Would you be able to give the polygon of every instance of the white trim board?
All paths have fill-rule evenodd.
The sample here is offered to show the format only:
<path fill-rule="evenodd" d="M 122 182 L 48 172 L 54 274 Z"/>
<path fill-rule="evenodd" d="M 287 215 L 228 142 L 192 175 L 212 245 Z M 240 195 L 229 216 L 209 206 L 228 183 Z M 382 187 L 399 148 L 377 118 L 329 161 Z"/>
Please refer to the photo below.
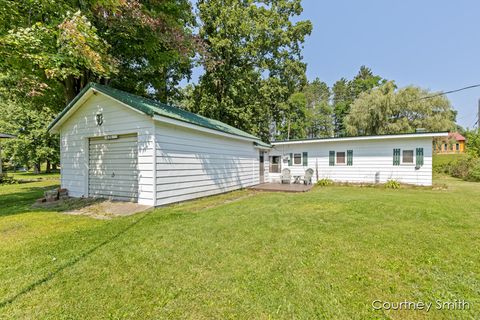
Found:
<path fill-rule="evenodd" d="M 400 139 L 418 138 L 432 137 L 444 137 L 448 136 L 448 132 L 439 132 L 437 133 L 418 133 L 406 134 L 386 135 L 366 136 L 350 137 L 328 138 L 305 140 L 282 141 L 276 142 L 271 142 L 272 146 L 281 145 L 307 144 L 314 143 L 323 143 L 334 142 L 351 141 L 374 140 Z"/>

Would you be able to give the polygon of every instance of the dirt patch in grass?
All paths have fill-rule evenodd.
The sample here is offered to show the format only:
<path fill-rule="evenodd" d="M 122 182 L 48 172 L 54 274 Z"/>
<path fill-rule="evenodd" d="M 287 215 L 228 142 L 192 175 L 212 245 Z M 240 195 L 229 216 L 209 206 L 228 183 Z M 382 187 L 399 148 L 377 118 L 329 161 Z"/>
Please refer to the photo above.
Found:
<path fill-rule="evenodd" d="M 127 216 L 148 210 L 152 206 L 142 205 L 137 203 L 120 201 L 115 201 L 102 199 L 84 198 L 68 198 L 68 199 L 38 204 L 34 204 L 33 207 L 39 208 L 46 208 L 64 213 L 64 214 L 88 216 L 97 219 L 110 219 L 116 217 Z"/>
<path fill-rule="evenodd" d="M 66 211 L 62 213 L 73 215 L 82 215 L 87 216 L 98 219 L 110 219 L 116 217 L 127 216 L 131 215 L 148 210 L 152 206 L 143 205 L 136 203 L 130 202 L 114 201 L 108 200 L 104 200 L 104 201 L 97 203 L 92 204 L 88 206 L 76 210 Z"/>

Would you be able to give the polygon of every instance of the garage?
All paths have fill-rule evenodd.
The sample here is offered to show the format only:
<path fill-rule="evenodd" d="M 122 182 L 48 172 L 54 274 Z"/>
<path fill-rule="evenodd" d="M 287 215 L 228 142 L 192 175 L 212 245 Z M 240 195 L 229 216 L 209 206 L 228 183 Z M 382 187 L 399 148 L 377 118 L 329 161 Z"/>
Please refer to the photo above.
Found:
<path fill-rule="evenodd" d="M 99 137 L 89 138 L 89 154 L 88 195 L 91 197 L 97 197 L 127 201 L 138 201 L 138 150 L 137 134 L 126 134 L 124 135 L 110 135 Z"/>
<path fill-rule="evenodd" d="M 270 144 L 263 143 L 259 138 L 221 122 L 191 113 L 185 110 L 99 84 L 91 83 L 74 99 L 67 106 L 49 126 L 49 131 L 60 134 L 61 187 L 68 190 L 69 197 L 98 197 L 135 202 L 144 205 L 159 206 L 212 195 L 248 187 L 258 184 L 262 173 L 265 182 L 269 182 L 268 169 L 268 158 L 264 159 L 264 170 L 259 171 L 261 159 L 258 152 L 270 150 Z"/>

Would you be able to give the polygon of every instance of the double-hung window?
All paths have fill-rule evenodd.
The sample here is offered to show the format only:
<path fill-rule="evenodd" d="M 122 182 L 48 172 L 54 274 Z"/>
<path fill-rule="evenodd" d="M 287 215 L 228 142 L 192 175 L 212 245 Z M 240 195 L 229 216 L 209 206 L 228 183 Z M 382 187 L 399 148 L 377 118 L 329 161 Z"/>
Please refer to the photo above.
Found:
<path fill-rule="evenodd" d="M 402 150 L 402 164 L 414 164 L 414 150 Z"/>
<path fill-rule="evenodd" d="M 424 165 L 424 148 L 417 148 L 415 149 L 393 149 L 393 166 L 406 165 L 415 165 L 417 169 Z"/>
<path fill-rule="evenodd" d="M 339 165 L 345 165 L 346 163 L 346 161 L 345 152 L 337 152 L 336 155 L 336 164 Z"/>
<path fill-rule="evenodd" d="M 329 151 L 329 166 L 342 165 L 352 166 L 353 164 L 353 150 L 347 150 L 346 152 L 344 151 Z"/>
<path fill-rule="evenodd" d="M 302 165 L 302 154 L 300 153 L 294 153 L 293 156 L 293 165 Z"/>

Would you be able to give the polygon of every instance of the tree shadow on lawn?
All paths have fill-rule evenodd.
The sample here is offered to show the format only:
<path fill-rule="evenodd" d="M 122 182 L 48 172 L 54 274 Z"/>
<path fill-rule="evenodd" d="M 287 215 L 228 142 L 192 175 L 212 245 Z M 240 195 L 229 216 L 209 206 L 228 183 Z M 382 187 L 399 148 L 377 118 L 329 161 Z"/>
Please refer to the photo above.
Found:
<path fill-rule="evenodd" d="M 34 187 L 22 188 L 17 192 L 0 195 L 0 217 L 3 217 L 12 215 L 38 211 L 52 211 L 57 212 L 80 209 L 93 204 L 103 200 L 101 199 L 93 199 L 69 198 L 65 200 L 61 200 L 57 202 L 47 203 L 39 205 L 35 205 L 36 200 L 43 197 L 45 191 L 55 189 L 59 187 L 59 185 L 49 185 L 42 187 Z M 13 187 L 19 185 L 11 185 Z"/>
<path fill-rule="evenodd" d="M 60 273 L 64 270 L 72 267 L 102 247 L 110 243 L 124 234 L 144 219 L 148 215 L 144 215 L 134 221 L 117 233 L 98 244 L 80 254 L 53 271 L 49 273 L 45 276 L 33 282 L 27 286 L 22 289 L 12 296 L 4 300 L 0 300 L 0 309 L 14 302 L 19 298 L 24 295 L 34 290 L 39 286 L 43 284 L 48 282 L 56 277 Z"/>

